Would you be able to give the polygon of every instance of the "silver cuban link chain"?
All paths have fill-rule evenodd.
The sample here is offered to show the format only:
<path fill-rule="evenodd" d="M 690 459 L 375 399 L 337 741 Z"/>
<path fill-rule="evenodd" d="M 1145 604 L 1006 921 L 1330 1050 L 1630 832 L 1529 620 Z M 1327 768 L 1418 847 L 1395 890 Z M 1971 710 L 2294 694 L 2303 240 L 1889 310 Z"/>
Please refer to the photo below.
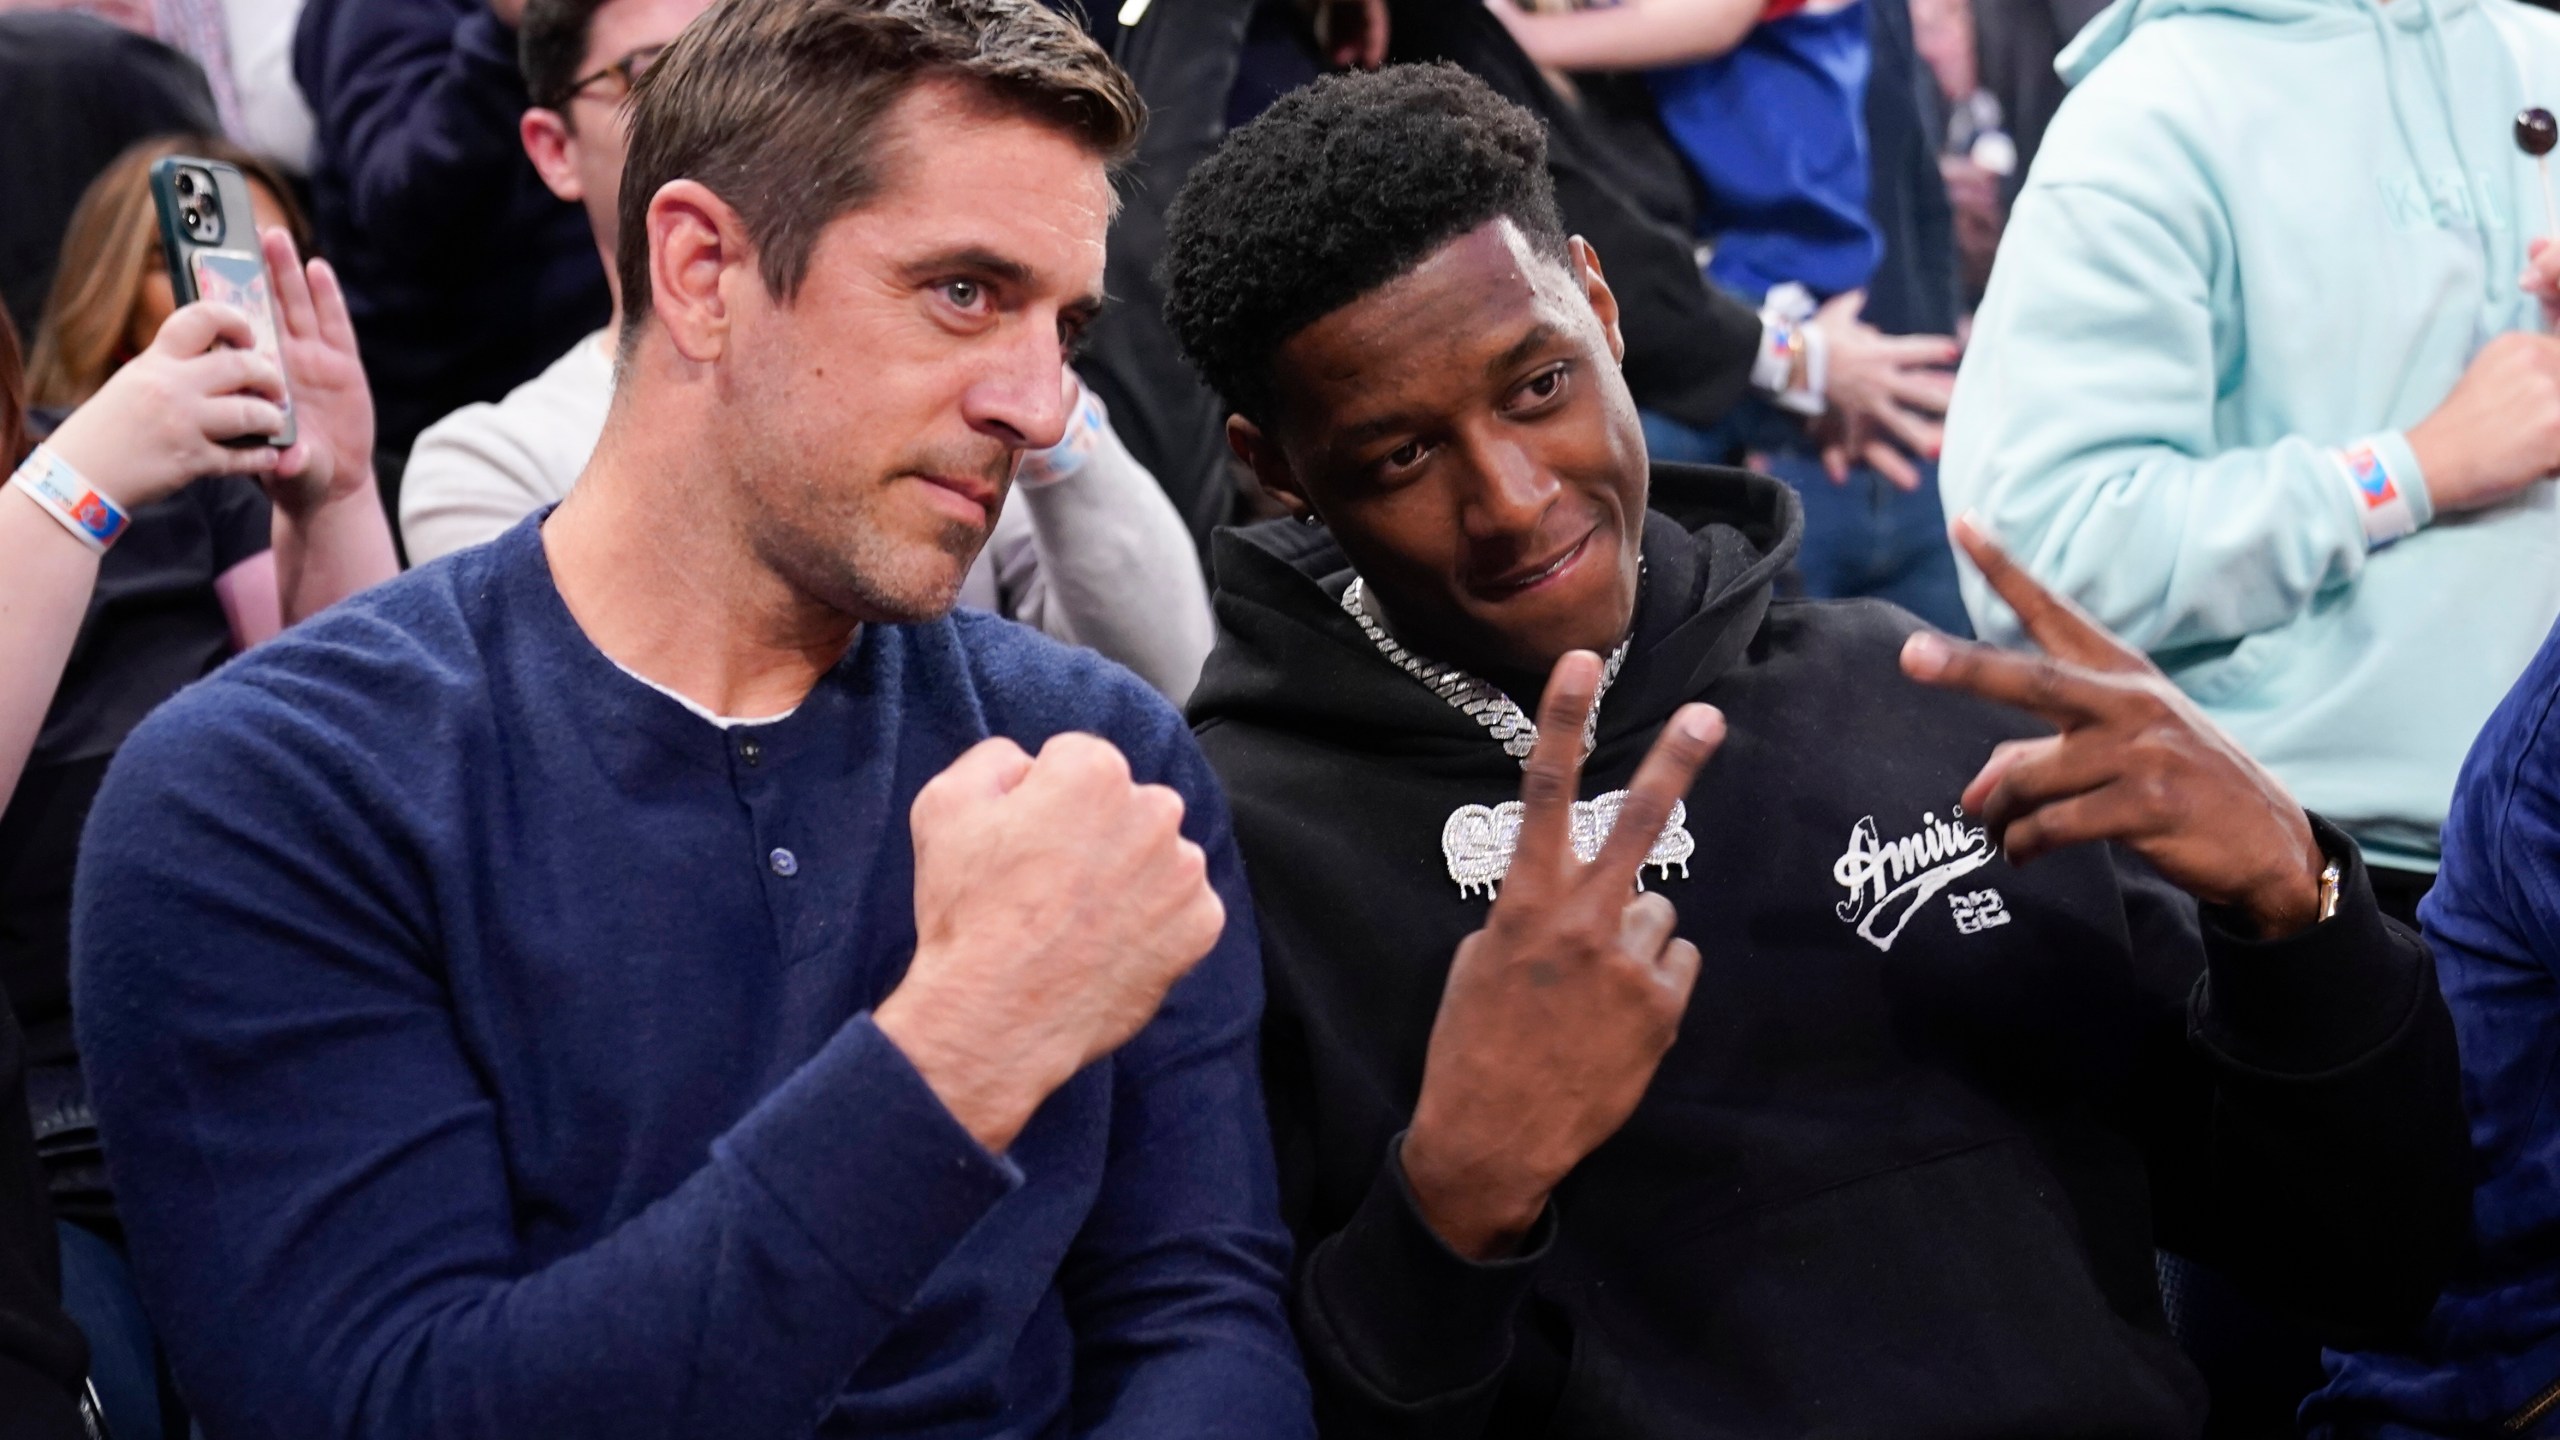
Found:
<path fill-rule="evenodd" d="M 1506 752 L 1525 766 L 1537 739 L 1537 723 L 1498 687 L 1458 668 L 1419 657 L 1388 634 L 1364 606 L 1365 581 L 1355 575 L 1339 603 L 1381 654 L 1446 702 L 1484 727 Z M 1584 757 L 1595 748 L 1601 702 L 1622 668 L 1632 643 L 1625 639 L 1607 656 L 1592 706 L 1583 725 Z"/>

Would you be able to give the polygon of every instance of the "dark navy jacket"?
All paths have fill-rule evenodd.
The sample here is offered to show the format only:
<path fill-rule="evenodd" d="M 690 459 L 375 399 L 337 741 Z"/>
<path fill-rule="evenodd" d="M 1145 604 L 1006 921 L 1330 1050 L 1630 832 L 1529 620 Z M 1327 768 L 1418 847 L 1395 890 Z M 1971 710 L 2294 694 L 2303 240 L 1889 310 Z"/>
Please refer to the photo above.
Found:
<path fill-rule="evenodd" d="M 560 600 L 533 519 L 501 538 L 377 588 L 254 650 L 164 706 L 127 741 L 93 810 L 75 896 L 76 1014 L 137 1273 L 175 1372 L 209 1433 L 231 1440 L 543 1440 L 765 1437 L 1306 1437 L 1306 1393 L 1279 1299 L 1286 1258 L 1255 1071 L 1259 946 L 1223 801 L 1179 717 L 1126 670 L 983 614 L 867 630 L 788 718 L 723 730 L 621 671 L 587 641 Z M 903 975 L 916 942 L 908 811 L 919 788 L 980 739 L 1001 733 L 1031 748 L 1069 728 L 1112 738 L 1140 778 L 1176 787 L 1230 916 L 1226 935 L 1139 1036 L 1052 1095 L 1002 1157 L 981 1150 L 869 1016 Z"/>
<path fill-rule="evenodd" d="M 2476 1254 L 2439 1301 L 2422 1334 L 2395 1350 L 2330 1357 L 2331 1382 L 2305 1409 L 2317 1436 L 2560 1435 L 2560 722 L 2560 632 L 2556 630 L 2480 735 L 2466 760 L 2444 832 L 2442 870 L 2420 913 L 2459 1036 L 2479 1177 L 2473 1203 Z"/>

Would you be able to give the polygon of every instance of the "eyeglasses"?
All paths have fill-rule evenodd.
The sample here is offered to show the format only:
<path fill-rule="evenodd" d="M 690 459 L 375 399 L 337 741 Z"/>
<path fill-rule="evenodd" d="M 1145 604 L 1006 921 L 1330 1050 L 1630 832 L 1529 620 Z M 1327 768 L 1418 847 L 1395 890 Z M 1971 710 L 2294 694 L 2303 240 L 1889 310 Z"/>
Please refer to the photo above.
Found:
<path fill-rule="evenodd" d="M 622 94 L 628 94 L 667 47 L 663 43 L 636 49 L 591 74 L 572 82 L 560 96 L 559 102 L 562 106 L 606 79 L 619 79 Z"/>

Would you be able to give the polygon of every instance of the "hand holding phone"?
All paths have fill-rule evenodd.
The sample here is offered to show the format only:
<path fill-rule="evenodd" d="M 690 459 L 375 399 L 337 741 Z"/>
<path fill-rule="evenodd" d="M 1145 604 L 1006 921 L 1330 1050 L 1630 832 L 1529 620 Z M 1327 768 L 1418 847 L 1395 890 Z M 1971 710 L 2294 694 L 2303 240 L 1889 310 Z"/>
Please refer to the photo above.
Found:
<path fill-rule="evenodd" d="M 275 297 L 247 183 L 238 168 L 223 162 L 173 155 L 154 163 L 150 179 L 168 271 L 180 307 L 203 299 L 226 305 L 249 318 L 251 345 L 282 374 L 286 371 Z M 288 448 L 295 442 L 298 429 L 289 387 L 280 399 L 284 422 L 274 433 L 245 435 L 230 443 Z"/>
<path fill-rule="evenodd" d="M 145 351 L 116 370 L 99 391 L 64 420 L 46 443 L 105 497 L 128 512 L 170 495 L 201 476 L 227 474 L 271 476 L 287 456 L 262 442 L 242 447 L 236 437 L 262 435 L 282 422 L 282 412 L 269 396 L 282 393 L 283 373 L 253 348 L 254 337 L 246 316 L 225 306 L 196 303 L 173 312 Z"/>

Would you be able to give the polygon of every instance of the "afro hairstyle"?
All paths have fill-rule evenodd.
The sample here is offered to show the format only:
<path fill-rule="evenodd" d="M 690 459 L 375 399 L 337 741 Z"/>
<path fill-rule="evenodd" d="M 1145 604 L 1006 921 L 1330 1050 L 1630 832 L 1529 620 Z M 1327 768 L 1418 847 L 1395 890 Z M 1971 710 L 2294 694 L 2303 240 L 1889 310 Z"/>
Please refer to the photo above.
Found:
<path fill-rule="evenodd" d="M 1546 163 L 1542 122 L 1461 69 L 1444 62 L 1330 76 L 1281 99 L 1196 166 L 1167 212 L 1165 318 L 1187 357 L 1230 407 L 1258 425 L 1268 425 L 1276 403 L 1271 366 L 1278 347 L 1315 322 L 1409 272 L 1448 243 L 1498 218 L 1509 218 L 1536 249 L 1562 260 L 1569 252 Z"/>

